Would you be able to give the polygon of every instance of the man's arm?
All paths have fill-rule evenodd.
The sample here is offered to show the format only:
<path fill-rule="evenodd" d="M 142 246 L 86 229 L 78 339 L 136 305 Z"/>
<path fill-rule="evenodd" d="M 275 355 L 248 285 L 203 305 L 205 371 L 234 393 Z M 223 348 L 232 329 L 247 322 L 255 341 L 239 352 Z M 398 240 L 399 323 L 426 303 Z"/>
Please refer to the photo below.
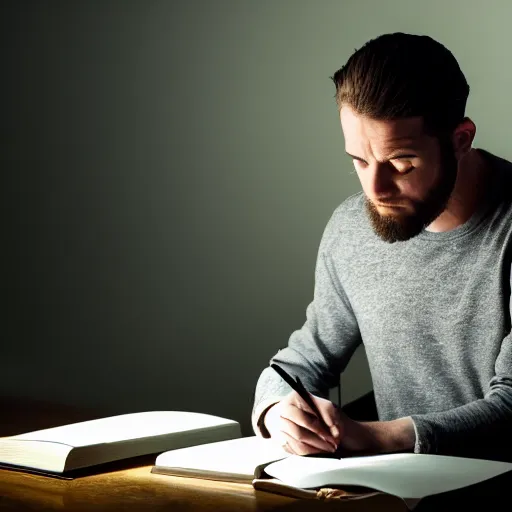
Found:
<path fill-rule="evenodd" d="M 433 413 L 412 415 L 417 439 L 413 450 L 417 453 L 444 454 L 512 461 L 512 334 L 509 327 L 508 333 L 501 342 L 500 350 L 495 360 L 494 373 L 489 383 L 489 389 L 482 398 L 453 409 Z M 512 302 L 509 297 L 509 313 L 512 318 Z M 512 273 L 509 283 L 512 287 Z"/>
<path fill-rule="evenodd" d="M 292 375 L 298 376 L 310 392 L 321 397 L 327 397 L 329 390 L 338 384 L 340 374 L 348 363 L 361 340 L 357 322 L 332 265 L 330 251 L 336 248 L 338 233 L 337 216 L 341 214 L 338 209 L 333 215 L 325 228 L 320 245 L 316 264 L 314 296 L 306 311 L 306 321 L 302 328 L 292 333 L 287 347 L 280 350 L 273 357 L 270 362 L 276 362 Z M 269 407 L 291 392 L 290 388 L 272 368 L 268 367 L 262 371 L 256 385 L 252 415 L 252 422 L 255 433 L 268 438 L 268 433 L 263 424 L 263 415 Z"/>
<path fill-rule="evenodd" d="M 495 374 L 490 381 L 489 390 L 484 397 L 459 407 L 437 412 L 422 414 L 415 414 L 410 417 L 386 422 L 356 422 L 346 418 L 346 436 L 341 443 L 349 450 L 379 453 L 394 451 L 411 451 L 418 453 L 435 454 L 512 461 L 512 334 L 508 334 L 503 340 L 495 364 Z"/>
<path fill-rule="evenodd" d="M 512 461 L 512 338 L 509 334 L 503 342 L 501 351 L 496 361 L 496 372 L 490 383 L 490 389 L 483 398 L 454 409 L 435 413 L 412 416 L 417 436 L 414 451 L 418 453 L 425 453 L 444 454 Z"/>
<path fill-rule="evenodd" d="M 366 453 L 411 452 L 512 461 L 512 379 L 509 372 L 506 377 L 499 370 L 491 382 L 491 389 L 483 399 L 477 400 L 460 407 L 440 412 L 414 415 L 410 417 L 384 422 L 358 422 L 345 418 L 346 431 L 341 445 L 349 451 Z M 498 370 L 506 360 L 511 361 L 510 357 L 511 337 L 508 336 L 496 364 Z"/>
<path fill-rule="evenodd" d="M 399 452 L 413 452 L 416 441 L 416 435 L 413 422 L 410 417 L 401 418 L 389 421 L 383 421 L 361 422 L 355 421 L 341 413 L 341 422 L 343 425 L 343 435 L 341 439 L 340 448 L 351 454 L 373 454 Z"/>

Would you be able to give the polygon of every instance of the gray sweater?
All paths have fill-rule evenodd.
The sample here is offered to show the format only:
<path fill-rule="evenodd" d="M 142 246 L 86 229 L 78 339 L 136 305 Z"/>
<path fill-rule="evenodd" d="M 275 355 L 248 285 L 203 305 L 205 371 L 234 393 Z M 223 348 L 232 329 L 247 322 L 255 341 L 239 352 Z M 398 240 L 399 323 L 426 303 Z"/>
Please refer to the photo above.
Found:
<path fill-rule="evenodd" d="M 298 375 L 310 392 L 324 397 L 338 384 L 340 376 L 358 345 L 363 342 L 370 367 L 379 420 L 412 417 L 416 434 L 415 452 L 512 460 L 512 346 L 510 297 L 512 252 L 512 164 L 483 150 L 479 150 L 492 164 L 492 185 L 480 207 L 466 223 L 451 231 L 438 233 L 425 231 L 409 241 L 387 244 L 375 235 L 365 213 L 362 192 L 349 197 L 333 213 L 322 236 L 316 265 L 314 296 L 306 311 L 306 320 L 301 328 L 291 333 L 287 346 L 276 353 L 272 359 L 294 375 Z M 291 390 L 271 368 L 264 368 L 256 385 L 252 417 L 254 432 L 264 436 L 259 421 L 264 410 Z"/>

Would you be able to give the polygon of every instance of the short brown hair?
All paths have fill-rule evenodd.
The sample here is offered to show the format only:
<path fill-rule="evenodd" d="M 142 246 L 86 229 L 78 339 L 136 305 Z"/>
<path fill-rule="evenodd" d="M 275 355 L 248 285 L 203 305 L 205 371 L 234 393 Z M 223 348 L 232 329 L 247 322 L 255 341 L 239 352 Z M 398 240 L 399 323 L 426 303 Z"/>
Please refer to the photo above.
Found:
<path fill-rule="evenodd" d="M 383 35 L 369 41 L 362 47 L 354 52 L 345 65 L 331 77 L 336 87 L 336 101 L 339 109 L 345 104 L 350 106 L 358 113 L 375 119 L 384 120 L 420 116 L 424 118 L 426 129 L 434 134 L 449 133 L 464 119 L 469 86 L 454 56 L 445 46 L 428 36 L 408 34 L 397 32 Z"/>

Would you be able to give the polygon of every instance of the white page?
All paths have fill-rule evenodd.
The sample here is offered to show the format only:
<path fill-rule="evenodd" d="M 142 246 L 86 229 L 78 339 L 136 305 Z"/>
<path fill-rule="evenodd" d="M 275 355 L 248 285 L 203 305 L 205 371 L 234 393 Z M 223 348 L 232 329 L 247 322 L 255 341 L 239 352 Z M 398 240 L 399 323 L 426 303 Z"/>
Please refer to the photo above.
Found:
<path fill-rule="evenodd" d="M 258 466 L 290 456 L 284 449 L 271 439 L 264 439 L 258 436 L 252 436 L 224 441 L 163 452 L 156 458 L 155 465 L 170 468 L 176 468 L 207 471 L 240 475 L 252 479 L 255 470 Z"/>
<path fill-rule="evenodd" d="M 286 484 L 303 488 L 318 488 L 333 485 L 355 485 L 368 487 L 403 498 L 411 498 L 420 499 L 426 496 L 452 490 L 474 484 L 512 470 L 512 464 L 494 461 L 422 454 L 408 454 L 404 453 L 341 459 L 333 459 L 293 456 L 265 467 L 265 472 Z"/>
<path fill-rule="evenodd" d="M 238 425 L 235 421 L 201 413 L 178 411 L 150 411 L 120 415 L 51 428 L 14 436 L 11 439 L 44 441 L 61 443 L 76 447 L 105 443 L 117 442 L 127 439 L 136 439 L 173 433 L 178 433 L 192 430 L 231 424 Z"/>

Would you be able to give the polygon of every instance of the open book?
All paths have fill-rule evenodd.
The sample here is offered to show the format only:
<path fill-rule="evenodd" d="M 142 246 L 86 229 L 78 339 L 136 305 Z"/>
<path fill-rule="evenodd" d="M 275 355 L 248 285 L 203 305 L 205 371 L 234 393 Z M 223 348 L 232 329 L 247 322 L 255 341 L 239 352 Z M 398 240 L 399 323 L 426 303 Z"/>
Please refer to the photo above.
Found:
<path fill-rule="evenodd" d="M 49 473 L 64 474 L 74 470 L 128 458 L 159 453 L 164 451 L 242 437 L 239 422 L 207 414 L 179 411 L 151 411 L 119 415 L 71 424 L 8 437 L 0 438 L 0 465 L 21 469 L 25 468 Z"/>
<path fill-rule="evenodd" d="M 263 470 L 269 463 L 283 459 L 291 455 L 283 449 L 269 440 L 256 436 L 251 436 L 181 449 L 164 452 L 158 455 L 151 472 L 176 476 L 182 476 L 234 482 L 251 483 L 254 478 L 260 478 L 263 474 Z"/>
<path fill-rule="evenodd" d="M 160 453 L 151 472 L 161 474 L 252 483 L 255 488 L 297 497 L 319 497 L 322 491 L 355 487 L 364 489 L 363 496 L 378 493 L 390 494 L 402 499 L 411 510 L 424 497 L 465 487 L 494 477 L 512 470 L 512 463 L 435 455 L 405 453 L 343 458 L 339 459 L 328 456 L 303 456 L 291 455 L 270 439 L 253 436 Z"/>

